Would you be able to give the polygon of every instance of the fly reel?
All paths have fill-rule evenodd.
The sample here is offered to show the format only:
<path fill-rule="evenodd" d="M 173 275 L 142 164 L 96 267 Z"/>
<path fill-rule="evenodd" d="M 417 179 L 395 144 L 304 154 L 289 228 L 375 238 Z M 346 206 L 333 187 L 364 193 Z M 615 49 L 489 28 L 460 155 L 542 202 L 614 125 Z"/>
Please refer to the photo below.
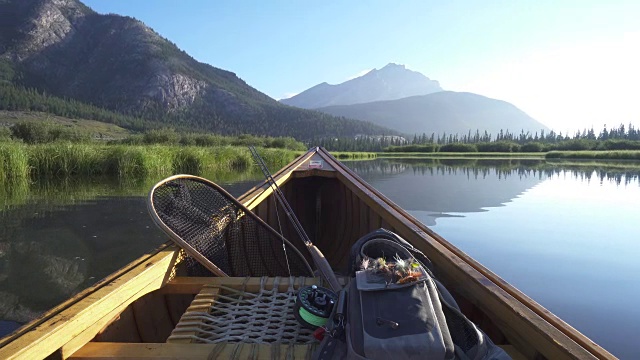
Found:
<path fill-rule="evenodd" d="M 325 288 L 313 285 L 299 290 L 294 307 L 294 315 L 300 324 L 305 327 L 313 329 L 324 326 L 327 322 L 330 316 L 334 306 L 337 301 L 337 294 L 330 290 Z"/>

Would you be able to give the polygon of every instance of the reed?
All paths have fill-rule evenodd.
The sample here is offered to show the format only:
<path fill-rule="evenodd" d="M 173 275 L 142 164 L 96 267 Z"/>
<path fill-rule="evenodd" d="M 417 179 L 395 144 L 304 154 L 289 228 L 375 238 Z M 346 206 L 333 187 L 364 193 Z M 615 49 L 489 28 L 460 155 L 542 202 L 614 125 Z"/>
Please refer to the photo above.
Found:
<path fill-rule="evenodd" d="M 601 159 L 624 160 L 640 160 L 640 150 L 611 150 L 609 151 L 551 151 L 546 154 L 546 159 Z"/>
<path fill-rule="evenodd" d="M 461 152 L 440 152 L 434 153 L 428 152 L 424 153 L 400 152 L 385 152 L 383 153 L 378 153 L 378 157 L 385 158 L 475 158 L 479 159 L 486 158 L 500 158 L 515 159 L 519 158 L 536 159 L 543 159 L 546 153 L 532 152 L 471 152 L 467 153 Z"/>
<path fill-rule="evenodd" d="M 196 175 L 201 175 L 204 171 L 207 160 L 206 152 L 204 148 L 186 147 L 178 150 L 174 155 L 172 165 L 175 173 L 180 173 Z"/>
<path fill-rule="evenodd" d="M 373 159 L 377 158 L 377 154 L 372 152 L 331 152 L 332 155 L 338 159 L 346 160 L 369 159 Z"/>
<path fill-rule="evenodd" d="M 0 145 L 0 183 L 14 182 L 19 180 L 38 179 L 59 179 L 101 176 L 142 179 L 150 177 L 157 178 L 177 173 L 186 173 L 198 175 L 206 173 L 243 172 L 252 169 L 253 160 L 249 151 L 243 147 L 228 146 L 206 147 L 167 145 L 112 145 L 85 143 L 57 143 L 29 145 L 8 142 Z M 295 158 L 297 152 L 284 149 L 259 149 L 261 154 L 268 165 L 273 169 L 281 167 Z"/>
<path fill-rule="evenodd" d="M 29 169 L 28 158 L 26 150 L 26 146 L 18 143 L 7 143 L 5 144 L 0 144 L 0 183 L 4 186 L 6 184 L 22 182 L 28 179 L 29 175 Z"/>
<path fill-rule="evenodd" d="M 27 147 L 28 161 L 32 177 L 41 178 L 60 178 L 74 176 L 93 176 L 102 173 L 103 169 L 100 162 L 100 153 L 98 147 L 86 144 L 58 143 L 52 144 L 33 145 Z"/>

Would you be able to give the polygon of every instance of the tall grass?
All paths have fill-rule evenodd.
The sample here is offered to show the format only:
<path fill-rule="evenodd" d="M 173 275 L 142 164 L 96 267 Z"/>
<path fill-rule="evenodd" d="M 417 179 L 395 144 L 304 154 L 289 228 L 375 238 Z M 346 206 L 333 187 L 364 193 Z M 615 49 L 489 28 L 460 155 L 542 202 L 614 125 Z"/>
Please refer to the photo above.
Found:
<path fill-rule="evenodd" d="M 7 143 L 5 144 L 0 144 L 0 183 L 3 187 L 7 184 L 16 183 L 27 180 L 29 176 L 29 166 L 27 154 L 25 150 L 26 146 L 18 143 Z"/>
<path fill-rule="evenodd" d="M 148 146 L 130 145 L 117 145 L 60 143 L 29 145 L 17 143 L 0 144 L 0 183 L 23 181 L 29 179 L 60 179 L 105 176 L 139 179 L 150 177 L 166 176 L 177 173 L 186 173 L 198 175 L 205 173 L 238 172 L 246 171 L 252 167 L 253 160 L 249 151 L 244 147 L 225 146 L 210 147 L 152 145 Z M 261 155 L 273 171 L 283 166 L 295 158 L 297 152 L 283 149 L 258 149 Z"/>
<path fill-rule="evenodd" d="M 640 160 L 640 150 L 612 150 L 610 151 L 551 151 L 546 154 L 546 159 L 601 159 L 624 160 Z"/>
<path fill-rule="evenodd" d="M 372 152 L 331 152 L 332 155 L 338 159 L 350 159 L 354 160 L 359 159 L 373 159 L 377 158 L 377 154 Z"/>

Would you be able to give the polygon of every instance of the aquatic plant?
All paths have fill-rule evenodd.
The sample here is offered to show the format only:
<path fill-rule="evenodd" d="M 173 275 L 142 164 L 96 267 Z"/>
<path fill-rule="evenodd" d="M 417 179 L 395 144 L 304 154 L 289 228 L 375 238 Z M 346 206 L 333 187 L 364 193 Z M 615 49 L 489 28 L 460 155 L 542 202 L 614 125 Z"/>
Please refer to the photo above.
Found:
<path fill-rule="evenodd" d="M 4 184 L 18 182 L 28 179 L 29 173 L 28 157 L 26 151 L 26 146 L 16 143 L 8 143 L 6 144 L 0 144 L 0 184 Z"/>
<path fill-rule="evenodd" d="M 71 178 L 101 176 L 110 176 L 120 178 L 139 178 L 168 176 L 177 173 L 186 173 L 200 175 L 207 173 L 242 172 L 249 170 L 253 171 L 253 160 L 247 148 L 230 146 L 204 147 L 169 145 L 111 145 L 91 143 L 57 143 L 28 145 L 16 142 L 0 143 L 0 183 L 14 182 L 20 179 Z M 266 163 L 273 169 L 281 168 L 295 158 L 298 152 L 284 149 L 259 149 Z"/>

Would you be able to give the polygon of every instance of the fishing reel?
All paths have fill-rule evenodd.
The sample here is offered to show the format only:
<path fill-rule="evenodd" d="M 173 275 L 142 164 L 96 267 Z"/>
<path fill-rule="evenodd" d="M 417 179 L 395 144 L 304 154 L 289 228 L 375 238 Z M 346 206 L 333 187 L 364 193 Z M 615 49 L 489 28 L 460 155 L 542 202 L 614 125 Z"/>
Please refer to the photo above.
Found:
<path fill-rule="evenodd" d="M 299 290 L 294 307 L 294 316 L 302 326 L 312 329 L 324 326 L 327 322 L 330 316 L 334 306 L 338 298 L 337 294 L 330 290 L 325 288 L 313 285 Z"/>

